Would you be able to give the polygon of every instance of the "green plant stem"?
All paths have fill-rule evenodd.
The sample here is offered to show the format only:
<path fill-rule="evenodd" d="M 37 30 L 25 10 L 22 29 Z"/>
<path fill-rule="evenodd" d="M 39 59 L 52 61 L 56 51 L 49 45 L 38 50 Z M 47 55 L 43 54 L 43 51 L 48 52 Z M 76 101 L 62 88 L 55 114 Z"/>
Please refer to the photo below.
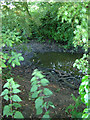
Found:
<path fill-rule="evenodd" d="M 11 109 L 11 113 L 13 111 L 12 104 L 13 104 L 12 95 L 12 87 L 10 82 L 10 101 Z M 13 114 L 12 117 L 13 118 L 14 118 Z"/>

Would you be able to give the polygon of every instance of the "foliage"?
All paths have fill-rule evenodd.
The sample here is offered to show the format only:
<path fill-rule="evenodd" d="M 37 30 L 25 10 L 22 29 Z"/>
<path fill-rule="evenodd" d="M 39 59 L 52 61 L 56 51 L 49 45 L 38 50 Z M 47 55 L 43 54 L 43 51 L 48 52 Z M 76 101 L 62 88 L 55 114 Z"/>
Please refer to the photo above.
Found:
<path fill-rule="evenodd" d="M 78 4 L 78 2 L 28 2 L 15 2 L 11 1 L 5 2 L 5 1 L 1 4 L 2 14 L 2 26 L 3 30 L 2 33 L 2 37 L 3 41 L 1 46 L 6 49 L 8 47 L 9 47 L 8 52 L 7 54 L 7 51 L 3 49 L 3 53 L 0 52 L 0 62 L 2 62 L 2 68 L 11 68 L 11 66 L 15 67 L 15 65 L 20 65 L 20 61 L 24 59 L 20 53 L 17 54 L 14 50 L 13 52 L 12 49 L 13 44 L 17 44 L 21 41 L 25 42 L 30 40 L 31 39 L 38 39 L 38 41 L 45 42 L 45 39 L 49 39 L 49 43 L 52 42 L 57 42 L 65 46 L 65 48 L 68 48 L 74 45 L 75 49 L 76 48 L 80 45 L 83 49 L 84 47 L 85 52 L 88 52 L 88 21 L 87 23 L 88 17 L 88 2 L 82 2 Z M 87 107 L 83 112 L 84 112 L 82 117 L 85 118 L 90 117 L 86 114 L 90 114 L 87 112 L 90 111 L 88 107 L 90 103 L 85 102 L 88 101 L 87 94 L 89 94 L 89 85 L 86 83 L 90 83 L 85 75 L 83 79 L 82 77 L 82 82 L 79 89 L 79 92 L 81 96 L 81 100 L 85 103 Z M 85 74 L 87 74 L 88 68 L 88 55 L 85 53 L 82 58 L 74 63 L 74 67 L 76 67 L 81 70 Z M 33 82 L 31 83 L 36 85 L 36 88 L 33 84 L 32 87 L 34 86 L 36 90 L 35 91 L 31 92 L 36 96 L 38 97 L 42 92 L 38 93 L 38 88 L 42 86 L 39 86 L 44 84 L 42 83 L 38 84 L 39 80 L 38 82 L 37 75 L 36 79 L 37 83 Z M 43 105 L 44 101 L 44 96 L 40 96 L 38 101 L 36 103 L 40 100 Z M 47 111 L 45 115 L 45 116 L 49 117 L 49 113 Z M 47 91 L 47 89 L 43 89 L 43 93 L 45 95 L 45 91 Z M 40 82 L 43 79 L 45 78 L 40 78 Z M 39 112 L 40 112 L 42 108 L 41 107 Z M 36 91 L 36 93 L 37 94 L 33 93 Z"/>
<path fill-rule="evenodd" d="M 21 53 L 16 53 L 16 52 L 12 50 L 13 44 L 16 44 L 20 42 L 20 38 L 22 37 L 19 36 L 19 32 L 14 31 L 16 30 L 10 31 L 9 29 L 6 31 L 3 30 L 2 33 L 2 42 L 3 52 L 0 52 L 1 56 L 1 58 L 0 58 L 2 62 L 2 68 L 6 68 L 8 66 L 10 69 L 9 65 L 10 67 L 10 63 L 14 68 L 15 66 L 16 65 L 20 65 L 20 61 L 23 61 L 25 59 L 23 58 Z M 5 48 L 8 49 L 8 52 L 6 52 Z M 6 64 L 7 61 L 7 66 Z"/>
<path fill-rule="evenodd" d="M 88 107 L 84 109 L 83 112 L 82 118 L 90 118 L 90 85 L 88 75 L 86 75 L 82 78 L 82 82 L 79 88 L 79 94 L 81 95 L 81 99 L 83 103 Z"/>
<path fill-rule="evenodd" d="M 17 95 L 15 94 L 22 92 L 17 88 L 21 86 L 20 85 L 14 82 L 13 78 L 9 78 L 11 79 L 7 79 L 7 83 L 4 84 L 3 88 L 5 88 L 3 92 L 1 93 L 1 97 L 2 95 L 4 100 L 5 99 L 7 101 L 9 101 L 9 105 L 5 105 L 3 109 L 3 116 L 9 117 L 12 116 L 12 118 L 24 118 L 21 112 L 18 111 L 18 108 L 22 106 L 17 102 L 21 102 L 22 101 L 20 97 Z"/>
<path fill-rule="evenodd" d="M 81 69 L 83 73 L 87 73 L 88 71 L 88 59 L 87 61 L 88 55 L 84 54 L 83 55 L 83 56 L 80 60 L 76 59 L 75 64 L 74 62 L 73 67 L 77 67 L 80 71 Z"/>
<path fill-rule="evenodd" d="M 88 15 L 87 11 L 88 13 L 88 2 L 82 2 L 84 3 L 80 3 L 78 6 L 78 3 L 73 4 L 73 6 L 71 6 L 71 3 L 67 4 L 66 5 L 62 10 L 62 13 L 61 11 L 61 7 L 60 10 L 60 14 L 61 16 L 63 11 L 63 15 L 62 20 L 63 20 L 67 21 L 71 23 L 73 29 L 74 37 L 73 41 L 74 47 L 80 46 L 83 47 L 86 52 L 89 50 L 88 49 L 88 21 L 87 23 L 88 18 L 87 13 Z M 84 104 L 86 104 L 87 108 L 85 109 L 84 109 L 83 113 L 82 118 L 88 118 L 89 116 L 89 112 L 88 114 L 89 108 L 88 109 L 89 104 L 89 102 L 87 107 L 87 103 L 82 99 L 86 99 L 84 100 L 88 101 L 88 97 L 86 97 L 88 93 L 89 96 L 89 92 L 90 90 L 87 88 L 89 88 L 89 84 L 88 84 L 89 82 L 87 78 L 86 77 L 85 75 L 83 79 L 82 77 L 82 82 L 79 88 L 79 92 L 81 96 L 81 99 Z M 74 64 L 73 66 L 78 68 L 80 71 L 81 69 L 84 74 L 87 74 L 88 70 L 88 55 L 85 53 L 81 59 L 79 60 L 77 59 Z M 72 116 L 73 118 L 73 111 L 71 111 Z M 67 8 L 71 7 L 70 8 L 70 9 Z M 85 98 L 82 97 L 85 96 Z"/>
<path fill-rule="evenodd" d="M 2 31 L 2 39 L 1 48 L 3 48 L 2 52 L 0 52 L 0 62 L 1 64 L 0 69 L 7 70 L 7 76 L 8 74 L 7 78 L 9 78 L 11 79 L 7 79 L 7 83 L 5 84 L 4 84 L 3 88 L 7 88 L 2 92 L 1 96 L 4 96 L 4 99 L 9 102 L 9 105 L 5 105 L 3 109 L 3 116 L 9 117 L 9 116 L 13 118 L 23 118 L 23 117 L 22 113 L 18 111 L 18 108 L 22 106 L 17 102 L 21 102 L 22 101 L 20 97 L 17 95 L 15 94 L 21 92 L 18 88 L 20 85 L 15 83 L 13 80 L 13 78 L 11 78 L 10 77 L 11 74 L 10 69 L 13 67 L 15 67 L 15 65 L 20 65 L 20 61 L 22 61 L 25 59 L 23 58 L 21 53 L 16 53 L 16 52 L 12 50 L 13 45 L 17 45 L 20 41 L 21 44 L 21 39 L 20 32 L 17 32 L 16 29 L 15 29 L 11 31 L 10 29 L 6 29 L 5 26 L 3 26 Z M 6 77 L 6 73 L 5 76 Z M 4 76 L 4 73 L 3 74 Z"/>
<path fill-rule="evenodd" d="M 41 71 L 38 71 L 36 68 L 32 74 L 33 76 L 31 80 L 31 86 L 32 86 L 30 91 L 32 94 L 31 98 L 35 99 L 35 102 L 36 114 L 39 115 L 43 113 L 43 109 L 45 109 L 45 112 L 42 118 L 49 118 L 50 116 L 49 115 L 50 111 L 49 110 L 48 111 L 49 107 L 55 108 L 52 102 L 50 101 L 46 101 L 45 99 L 49 97 L 53 94 L 52 91 L 47 88 L 44 87 L 46 86 L 50 83 L 49 82 L 45 77 L 44 79 L 45 76 L 41 74 Z"/>
<path fill-rule="evenodd" d="M 4 4 L 1 4 L 2 8 L 2 12 L 3 14 L 2 19 L 4 28 L 12 30 L 15 28 L 22 36 L 23 42 L 28 41 L 31 39 L 36 39 L 39 41 L 43 42 L 47 39 L 49 39 L 49 43 L 50 42 L 54 41 L 62 44 L 65 45 L 66 48 L 73 46 L 73 42 L 75 47 L 78 45 L 76 44 L 84 46 L 84 49 L 86 45 L 87 46 L 86 42 L 88 38 L 88 36 L 87 38 L 88 32 L 87 16 L 88 7 L 87 9 L 88 3 L 89 2 L 83 2 L 78 4 L 78 2 L 37 2 L 15 2 L 9 1 L 11 2 L 4 2 Z M 12 4 L 12 6 L 10 9 L 10 4 Z M 8 27 L 7 25 L 8 23 Z"/>
<path fill-rule="evenodd" d="M 83 7 L 81 12 L 82 14 L 81 13 L 80 18 L 82 18 L 83 13 L 84 15 L 83 19 L 81 19 L 81 24 L 76 26 L 77 29 L 74 31 L 75 35 L 74 42 L 74 46 L 77 47 L 78 45 L 83 47 L 85 50 L 86 51 L 88 51 L 88 36 L 87 25 L 88 27 L 87 18 L 87 13 L 86 15 L 87 11 L 87 5 L 88 6 L 86 2 L 85 5 L 86 7 Z M 85 104 L 87 108 L 84 109 L 83 112 L 82 118 L 90 118 L 90 115 L 89 108 L 90 110 L 89 105 L 90 107 L 89 96 L 90 92 L 89 87 L 89 82 L 88 75 L 86 75 L 82 78 L 82 82 L 79 88 L 79 93 L 81 96 L 81 101 Z M 89 74 L 87 73 L 88 71 L 88 55 L 84 54 L 82 58 L 79 60 L 77 59 L 74 64 L 73 66 L 79 68 L 77 69 L 83 70 L 81 71 L 85 74 Z"/>
<path fill-rule="evenodd" d="M 66 112 L 69 114 L 71 114 L 71 117 L 74 118 L 81 118 L 82 116 L 82 112 L 77 111 L 79 106 L 83 103 L 82 102 L 80 99 L 80 95 L 78 98 L 74 98 L 76 97 L 72 94 L 72 96 L 71 94 L 72 98 L 75 102 L 75 104 L 73 105 L 69 105 L 65 111 Z"/>

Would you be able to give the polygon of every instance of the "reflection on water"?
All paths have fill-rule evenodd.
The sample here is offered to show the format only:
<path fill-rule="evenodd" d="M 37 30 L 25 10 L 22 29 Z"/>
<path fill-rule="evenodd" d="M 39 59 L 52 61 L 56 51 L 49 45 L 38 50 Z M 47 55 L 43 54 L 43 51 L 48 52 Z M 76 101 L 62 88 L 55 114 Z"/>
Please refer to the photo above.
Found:
<path fill-rule="evenodd" d="M 82 57 L 82 54 L 77 53 L 71 54 L 72 53 L 67 53 L 53 52 L 48 52 L 46 53 L 42 53 L 36 54 L 38 55 L 34 58 L 33 59 L 36 64 L 37 62 L 39 67 L 40 66 L 50 68 L 61 70 L 72 73 L 80 75 L 79 74 L 81 73 L 75 68 L 73 68 L 73 63 L 74 63 L 76 59 L 78 59 Z"/>

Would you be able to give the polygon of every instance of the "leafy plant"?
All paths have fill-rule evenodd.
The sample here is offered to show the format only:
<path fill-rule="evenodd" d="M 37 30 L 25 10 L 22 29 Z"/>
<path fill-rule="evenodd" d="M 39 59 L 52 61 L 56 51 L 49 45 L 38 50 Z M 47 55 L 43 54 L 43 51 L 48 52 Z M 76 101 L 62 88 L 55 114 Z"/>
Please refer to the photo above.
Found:
<path fill-rule="evenodd" d="M 43 108 L 45 111 L 45 112 L 42 118 L 50 118 L 49 113 L 51 112 L 47 109 L 49 109 L 49 107 L 55 108 L 52 102 L 50 101 L 45 101 L 45 99 L 49 97 L 53 94 L 52 91 L 47 88 L 44 87 L 46 86 L 50 83 L 49 82 L 45 77 L 44 79 L 45 76 L 41 74 L 41 71 L 38 71 L 36 68 L 32 74 L 33 76 L 31 80 L 31 86 L 32 86 L 30 91 L 32 95 L 31 94 L 31 98 L 35 99 L 35 105 L 36 111 L 36 115 L 39 115 L 43 113 Z"/>
<path fill-rule="evenodd" d="M 21 112 L 17 110 L 19 109 L 18 108 L 22 107 L 21 106 L 18 102 L 21 102 L 22 101 L 20 97 L 17 95 L 15 94 L 22 92 L 17 88 L 21 86 L 20 85 L 14 82 L 13 79 L 14 78 L 9 78 L 11 79 L 7 79 L 7 83 L 4 84 L 3 88 L 6 88 L 2 91 L 1 96 L 3 96 L 3 100 L 4 99 L 7 101 L 9 101 L 9 105 L 5 105 L 3 109 L 3 116 L 10 117 L 11 116 L 13 118 L 24 118 Z"/>
<path fill-rule="evenodd" d="M 82 104 L 81 100 L 80 99 L 80 95 L 77 99 L 72 93 L 71 97 L 72 95 L 72 99 L 76 102 L 75 103 L 74 105 L 70 105 L 66 108 L 65 112 L 68 112 L 66 113 L 71 114 L 71 117 L 74 118 L 81 118 L 83 113 L 78 111 L 77 111 L 79 106 Z"/>
<path fill-rule="evenodd" d="M 79 89 L 79 93 L 81 96 L 81 101 L 88 107 L 84 109 L 83 112 L 82 118 L 86 118 L 90 119 L 90 83 L 88 75 L 85 75 L 82 79 L 82 83 L 80 85 Z"/>
<path fill-rule="evenodd" d="M 73 65 L 73 67 L 77 67 L 80 71 L 81 69 L 83 73 L 87 73 L 88 71 L 88 59 L 87 61 L 88 55 L 85 54 L 84 53 L 82 58 L 78 60 L 77 58 L 75 62 Z"/>
<path fill-rule="evenodd" d="M 23 58 L 21 53 L 16 53 L 16 52 L 12 50 L 13 44 L 16 44 L 20 42 L 20 36 L 18 36 L 19 32 L 17 32 L 8 30 L 6 31 L 2 31 L 2 38 L 3 40 L 1 46 L 2 44 L 3 52 L 0 52 L 1 58 L 0 56 L 0 60 L 2 63 L 2 68 L 7 68 L 8 65 L 8 68 L 12 68 L 10 67 L 10 63 L 14 68 L 15 66 L 16 65 L 20 65 L 20 61 L 23 61 L 25 59 Z M 4 49 L 9 49 L 7 51 Z M 7 65 L 6 64 L 7 62 Z"/>

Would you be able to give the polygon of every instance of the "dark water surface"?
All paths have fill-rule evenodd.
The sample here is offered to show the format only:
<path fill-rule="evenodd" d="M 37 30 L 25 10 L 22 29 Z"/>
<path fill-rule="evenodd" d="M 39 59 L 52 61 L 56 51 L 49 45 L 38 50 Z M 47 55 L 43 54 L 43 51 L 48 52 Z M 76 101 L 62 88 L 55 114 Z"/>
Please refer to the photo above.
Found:
<path fill-rule="evenodd" d="M 82 74 L 81 73 L 80 71 L 75 68 L 73 68 L 73 63 L 74 63 L 76 59 L 78 59 L 82 57 L 82 54 L 78 53 L 72 53 L 74 54 L 70 53 L 66 53 L 62 52 L 64 53 L 56 52 L 48 52 L 44 53 L 38 53 L 35 58 L 33 58 L 34 63 L 37 63 L 38 66 L 42 67 L 46 68 L 44 67 L 49 68 L 53 68 L 54 69 L 66 71 L 66 72 L 71 73 L 78 75 Z"/>

